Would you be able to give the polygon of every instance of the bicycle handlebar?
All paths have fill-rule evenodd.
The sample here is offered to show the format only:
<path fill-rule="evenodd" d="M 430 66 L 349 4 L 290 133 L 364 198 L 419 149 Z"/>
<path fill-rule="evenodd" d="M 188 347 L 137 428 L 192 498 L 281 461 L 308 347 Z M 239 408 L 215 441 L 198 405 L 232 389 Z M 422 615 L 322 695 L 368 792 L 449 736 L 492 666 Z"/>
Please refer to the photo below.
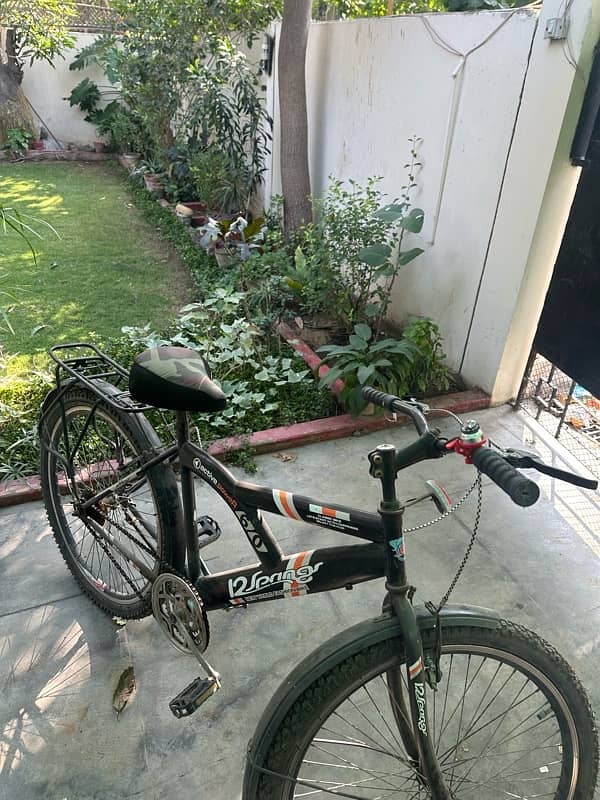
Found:
<path fill-rule="evenodd" d="M 489 477 L 518 505 L 526 507 L 534 504 L 539 499 L 540 490 L 537 484 L 518 472 L 514 467 L 510 465 L 500 453 L 488 447 L 479 447 L 472 452 L 471 459 L 473 464 L 483 473 Z"/>
<path fill-rule="evenodd" d="M 369 386 L 362 387 L 362 394 L 364 399 L 393 413 L 401 413 L 410 417 L 420 435 L 429 432 L 429 427 L 423 414 L 416 404 L 401 400 L 396 396 L 379 391 Z"/>

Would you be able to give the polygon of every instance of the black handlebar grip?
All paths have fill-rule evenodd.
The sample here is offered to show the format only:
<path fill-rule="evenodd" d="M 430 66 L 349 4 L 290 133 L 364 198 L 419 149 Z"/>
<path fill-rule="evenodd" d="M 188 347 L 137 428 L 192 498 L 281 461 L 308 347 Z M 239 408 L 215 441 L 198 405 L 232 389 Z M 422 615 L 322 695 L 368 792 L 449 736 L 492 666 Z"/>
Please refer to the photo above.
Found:
<path fill-rule="evenodd" d="M 523 507 L 531 506 L 538 500 L 540 492 L 538 485 L 517 471 L 514 467 L 507 463 L 501 454 L 491 448 L 482 446 L 475 450 L 470 458 L 480 471 L 488 476 L 517 504 Z"/>
<path fill-rule="evenodd" d="M 375 389 L 372 387 L 366 386 L 362 388 L 362 394 L 364 399 L 376 405 L 387 409 L 393 412 L 394 410 L 394 404 L 399 403 L 399 398 L 393 395 L 382 392 Z"/>

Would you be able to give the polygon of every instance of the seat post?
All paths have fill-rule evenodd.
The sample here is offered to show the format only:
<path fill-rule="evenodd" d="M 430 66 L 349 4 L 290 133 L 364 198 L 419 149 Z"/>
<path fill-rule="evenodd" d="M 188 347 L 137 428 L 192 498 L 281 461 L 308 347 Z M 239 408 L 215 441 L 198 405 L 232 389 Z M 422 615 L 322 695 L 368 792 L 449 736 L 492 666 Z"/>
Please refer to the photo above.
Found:
<path fill-rule="evenodd" d="M 194 583 L 200 575 L 200 567 L 199 552 L 195 518 L 195 505 L 194 474 L 189 468 L 181 464 L 181 487 L 184 518 L 184 527 L 186 543 L 188 578 Z M 189 420 L 187 411 L 178 411 L 176 417 L 177 444 L 179 449 L 189 440 Z"/>

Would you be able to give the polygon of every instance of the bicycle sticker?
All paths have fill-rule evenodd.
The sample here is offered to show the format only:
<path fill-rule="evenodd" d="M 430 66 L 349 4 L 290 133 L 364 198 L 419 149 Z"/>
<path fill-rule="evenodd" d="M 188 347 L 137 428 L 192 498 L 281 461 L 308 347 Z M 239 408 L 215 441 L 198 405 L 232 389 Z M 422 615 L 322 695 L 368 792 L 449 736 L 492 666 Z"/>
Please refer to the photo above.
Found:
<path fill-rule="evenodd" d="M 419 729 L 423 734 L 427 734 L 427 729 L 425 711 L 425 688 L 423 683 L 416 683 L 414 684 L 415 690 L 415 698 L 418 709 L 418 720 L 417 724 Z"/>
<path fill-rule="evenodd" d="M 338 519 L 346 521 L 350 521 L 350 514 L 346 512 L 326 507 L 313 504 L 309 504 L 309 511 L 315 514 Z"/>
<path fill-rule="evenodd" d="M 282 490 L 273 489 L 272 492 L 273 499 L 281 514 L 288 517 L 296 520 L 300 520 L 302 519 L 295 507 L 294 503 L 293 494 Z"/>
<path fill-rule="evenodd" d="M 420 672 L 423 668 L 422 659 L 420 656 L 419 658 L 413 665 L 409 666 L 409 676 L 412 681 Z"/>
<path fill-rule="evenodd" d="M 286 597 L 296 597 L 308 593 L 308 585 L 322 565 L 323 561 L 311 566 L 310 559 L 315 551 L 305 551 L 293 556 L 289 561 L 285 570 L 271 574 L 264 574 L 261 570 L 248 576 L 237 576 L 228 580 L 228 589 L 230 598 L 243 598 L 260 593 L 268 587 L 270 589 L 278 584 L 282 584 L 281 593 Z"/>
<path fill-rule="evenodd" d="M 240 510 L 234 511 L 249 541 L 255 550 L 259 552 L 267 552 L 267 547 L 259 533 L 255 529 L 254 525 L 246 513 Z M 260 524 L 261 518 L 260 511 L 257 514 L 257 518 Z"/>
<path fill-rule="evenodd" d="M 404 538 L 400 536 L 400 538 L 389 541 L 390 546 L 394 552 L 394 557 L 400 561 L 404 561 L 406 553 L 405 549 Z"/>

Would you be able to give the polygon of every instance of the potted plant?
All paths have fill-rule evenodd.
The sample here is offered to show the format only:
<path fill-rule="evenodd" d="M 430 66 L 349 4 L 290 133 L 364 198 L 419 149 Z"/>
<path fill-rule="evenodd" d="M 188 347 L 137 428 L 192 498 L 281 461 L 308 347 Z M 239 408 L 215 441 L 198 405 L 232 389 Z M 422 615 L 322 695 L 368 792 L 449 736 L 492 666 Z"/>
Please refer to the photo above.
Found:
<path fill-rule="evenodd" d="M 250 194 L 250 181 L 247 167 L 241 163 L 236 163 L 232 157 L 223 152 L 217 146 L 211 146 L 194 153 L 190 158 L 190 171 L 194 180 L 196 196 L 211 210 L 231 215 L 244 213 L 247 207 Z"/>
<path fill-rule="evenodd" d="M 144 184 L 147 190 L 158 197 L 164 197 L 164 191 L 162 165 L 157 161 L 153 160 L 149 160 L 142 163 L 142 172 Z"/>
<path fill-rule="evenodd" d="M 214 255 L 219 265 L 223 267 L 229 266 L 237 261 L 246 261 L 254 251 L 258 249 L 264 240 L 264 219 L 258 218 L 249 224 L 244 217 L 240 217 L 218 221 L 210 217 L 206 224 L 198 228 L 196 242 L 208 252 Z"/>
<path fill-rule="evenodd" d="M 29 145 L 30 150 L 40 151 L 44 149 L 44 138 L 43 133 L 45 133 L 47 138 L 47 132 L 45 128 L 41 128 L 39 134 L 39 139 L 34 138 L 33 137 Z"/>

